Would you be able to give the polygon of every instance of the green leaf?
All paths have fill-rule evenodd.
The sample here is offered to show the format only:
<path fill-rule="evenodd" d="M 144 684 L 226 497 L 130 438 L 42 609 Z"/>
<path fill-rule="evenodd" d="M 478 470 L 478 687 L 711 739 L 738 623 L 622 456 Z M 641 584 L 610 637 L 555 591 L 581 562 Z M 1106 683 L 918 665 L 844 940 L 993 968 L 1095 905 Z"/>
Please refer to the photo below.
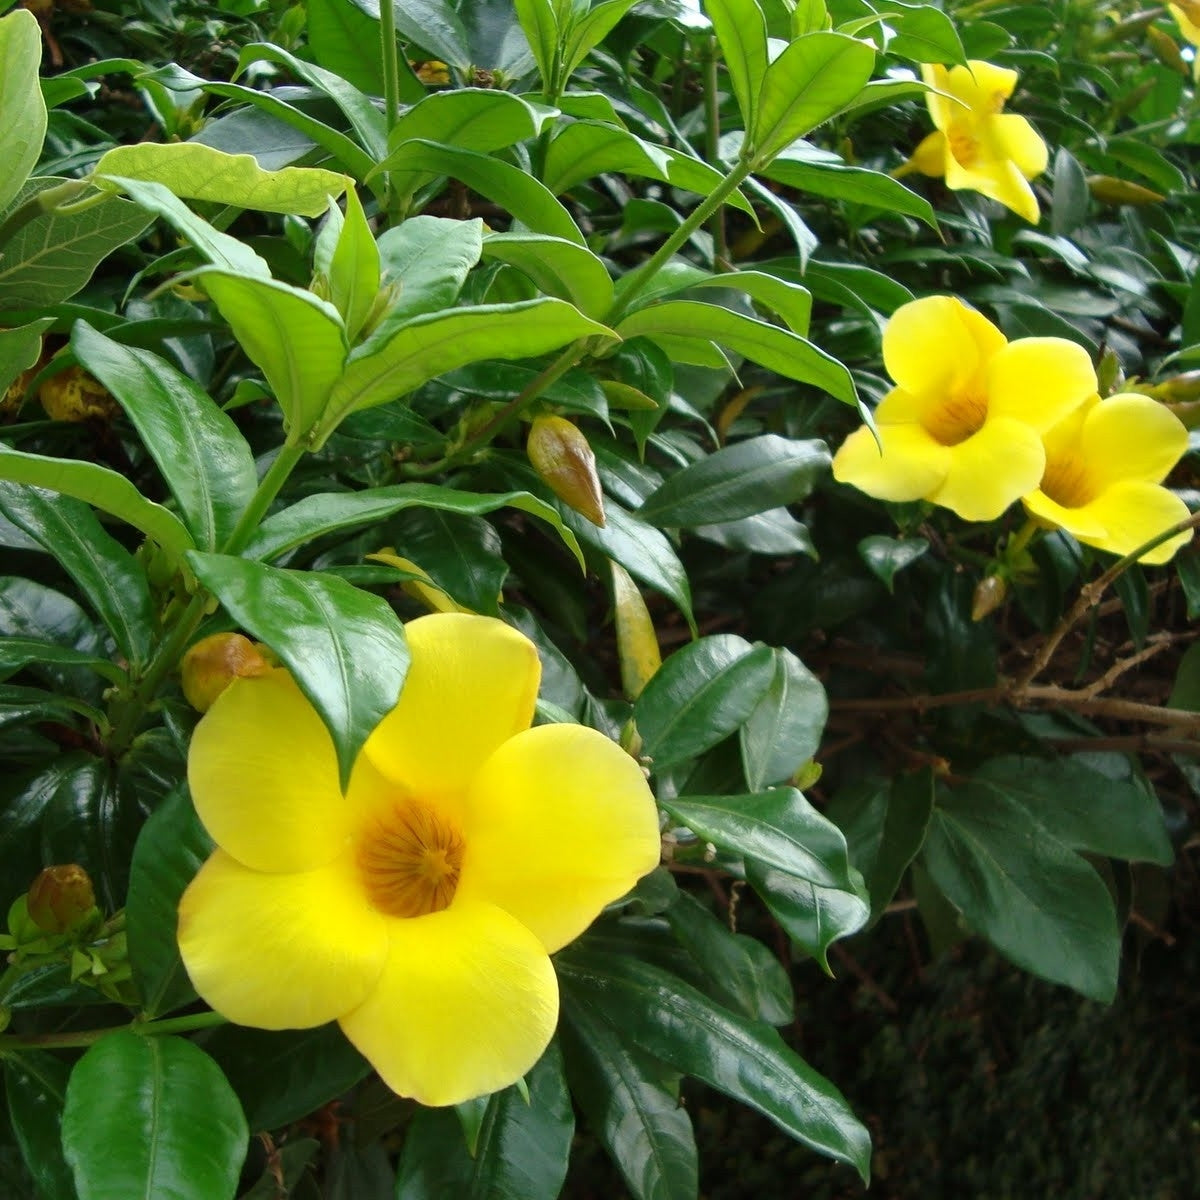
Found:
<path fill-rule="evenodd" d="M 197 997 L 181 961 L 177 942 L 178 906 L 184 891 L 210 853 L 214 845 L 200 823 L 184 786 L 176 787 L 143 826 L 133 852 L 126 912 L 129 953 L 145 1016 L 154 1018 L 192 1001 Z"/>
<path fill-rule="evenodd" d="M 832 976 L 827 957 L 828 948 L 833 942 L 857 932 L 870 918 L 870 904 L 860 875 L 851 867 L 849 887 L 826 887 L 788 873 L 767 867 L 751 858 L 746 862 L 746 878 L 792 941 L 815 959 L 826 973 Z"/>
<path fill-rule="evenodd" d="M 885 586 L 890 593 L 894 593 L 894 579 L 896 574 L 923 556 L 930 546 L 926 539 L 918 537 L 898 539 L 882 535 L 869 535 L 859 541 L 857 548 L 859 555 L 868 568 Z"/>
<path fill-rule="evenodd" d="M 377 166 L 379 171 L 404 170 L 407 165 L 402 147 L 405 142 L 419 139 L 486 154 L 518 144 L 536 135 L 541 121 L 539 114 L 531 105 L 513 93 L 491 89 L 464 88 L 430 94 L 402 114 L 392 128 L 388 139 L 390 154 Z"/>
<path fill-rule="evenodd" d="M 741 755 L 747 783 L 754 790 L 789 779 L 816 754 L 828 714 L 828 702 L 821 681 L 789 650 L 777 648 L 772 651 L 775 662 L 774 677 L 740 731 Z"/>
<path fill-rule="evenodd" d="M 956 27 L 947 13 L 928 4 L 915 4 L 903 3 L 899 0 L 883 0 L 876 9 L 887 14 L 887 23 L 894 32 L 887 44 L 888 53 L 920 63 L 966 64 L 966 55 Z"/>
<path fill-rule="evenodd" d="M 192 276 L 206 290 L 247 355 L 263 372 L 282 409 L 290 439 L 296 440 L 312 430 L 322 418 L 335 384 L 341 378 L 348 351 L 347 332 L 337 308 L 308 291 L 274 280 L 227 273 L 219 268 L 207 268 Z"/>
<path fill-rule="evenodd" d="M 517 491 L 494 494 L 477 494 L 434 484 L 408 483 L 347 493 L 322 493 L 310 496 L 268 517 L 253 537 L 244 552 L 247 557 L 265 559 L 276 557 L 319 536 L 363 525 L 379 523 L 407 508 L 424 507 L 467 515 L 482 516 L 504 507 L 513 507 L 551 523 L 583 567 L 583 558 L 575 536 L 563 523 L 555 507 L 527 492 Z"/>
<path fill-rule="evenodd" d="M 120 652 L 135 670 L 147 662 L 154 640 L 154 616 L 146 576 L 131 554 L 105 531 L 88 505 L 70 498 L 11 483 L 0 483 L 0 511 L 59 561 L 112 634 Z"/>
<path fill-rule="evenodd" d="M 528 1076 L 528 1102 L 516 1085 L 493 1094 L 487 1101 L 473 1155 L 467 1150 L 458 1116 L 450 1109 L 419 1108 L 409 1128 L 400 1159 L 396 1195 L 409 1200 L 492 1200 L 497 1197 L 518 1197 L 522 1200 L 556 1200 L 564 1181 L 574 1128 L 574 1117 L 563 1074 L 562 1060 L 557 1045 L 553 1041 Z"/>
<path fill-rule="evenodd" d="M 1051 230 L 1055 237 L 1062 237 L 1070 234 L 1087 219 L 1091 204 L 1090 192 L 1088 188 L 1086 174 L 1076 158 L 1065 147 L 1060 147 L 1055 154 L 1052 171 L 1053 183 L 1051 213 Z"/>
<path fill-rule="evenodd" d="M 623 339 L 644 335 L 652 338 L 675 337 L 711 339 L 785 377 L 816 386 L 848 404 L 858 404 L 857 395 L 850 373 L 842 363 L 807 340 L 791 332 L 718 306 L 691 301 L 668 301 L 631 314 L 618 323 L 617 331 Z"/>
<path fill-rule="evenodd" d="M 268 212 L 316 217 L 325 211 L 329 198 L 340 196 L 348 184 L 345 175 L 319 168 L 290 166 L 276 171 L 264 171 L 251 154 L 231 155 L 198 142 L 143 143 L 113 147 L 100 157 L 93 172 L 99 186 L 109 177 L 161 184 L 178 197 Z"/>
<path fill-rule="evenodd" d="M 346 213 L 345 217 L 331 199 L 325 222 L 314 246 L 314 273 L 327 286 L 329 298 L 342 317 L 348 340 L 353 342 L 376 304 L 381 282 L 381 262 L 379 250 L 355 189 L 347 191 Z"/>
<path fill-rule="evenodd" d="M 123 520 L 157 542 L 169 553 L 177 555 L 194 546 L 192 536 L 172 511 L 145 498 L 126 476 L 98 464 L 82 460 L 50 458 L 14 450 L 0 443 L 0 480 L 42 488 L 86 502 Z"/>
<path fill-rule="evenodd" d="M 756 0 L 706 0 L 705 7 L 720 46 L 745 129 L 754 129 L 758 123 L 759 102 L 764 80 L 768 72 L 768 52 L 767 29 L 762 10 Z"/>
<path fill-rule="evenodd" d="M 459 14 L 447 0 L 397 0 L 393 5 L 397 30 L 404 38 L 429 51 L 461 73 L 467 72 L 473 62 L 467 31 Z"/>
<path fill-rule="evenodd" d="M 823 440 L 798 440 L 767 434 L 723 448 L 668 477 L 666 481 L 644 501 L 637 515 L 651 524 L 662 526 L 691 526 L 719 523 L 761 513 L 806 498 L 817 479 L 826 474 L 832 456 Z"/>
<path fill-rule="evenodd" d="M 6 1054 L 4 1061 L 5 1086 L 9 1118 L 24 1160 L 41 1197 L 51 1200 L 74 1200 L 75 1190 L 70 1169 L 63 1156 L 61 1129 L 63 1108 L 71 1067 L 65 1060 L 47 1052 L 34 1050 Z"/>
<path fill-rule="evenodd" d="M 651 758 L 656 771 L 700 755 L 743 724 L 751 716 L 775 676 L 775 658 L 769 646 L 753 646 L 738 635 L 725 634 L 702 638 L 673 653 L 648 682 L 634 705 L 634 718 L 643 742 L 644 753 Z"/>
<path fill-rule="evenodd" d="M 695 282 L 691 286 L 698 288 L 730 288 L 742 292 L 780 316 L 792 332 L 802 336 L 808 331 L 813 298 L 807 288 L 763 272 L 746 270 L 722 273 Z"/>
<path fill-rule="evenodd" d="M 608 34 L 639 0 L 602 0 L 571 24 L 564 52 L 564 66 L 562 80 L 564 86 L 592 49 L 599 45 Z"/>
<path fill-rule="evenodd" d="M 856 99 L 874 70 L 875 54 L 868 44 L 838 33 L 819 31 L 796 39 L 769 65 L 763 79 L 759 108 L 755 121 L 747 122 L 756 168 L 761 170 L 780 152 Z"/>
<path fill-rule="evenodd" d="M 761 1020 L 775 1026 L 787 1025 L 794 1019 L 794 998 L 791 982 L 785 969 L 765 945 L 754 938 L 734 933 L 688 893 L 681 891 L 664 913 L 676 938 L 699 963 L 736 1010 L 755 1020 Z"/>
<path fill-rule="evenodd" d="M 529 44 L 541 77 L 543 96 L 550 94 L 555 87 L 555 70 L 559 55 L 560 33 L 556 13 L 551 0 L 514 0 L 515 12 Z"/>
<path fill-rule="evenodd" d="M 47 111 L 39 83 L 39 68 L 41 57 L 41 30 L 31 11 L 18 10 L 0 18 L 0 165 L 0 213 L 5 209 L 22 188 L 41 155 L 47 124 Z"/>
<path fill-rule="evenodd" d="M 350 0 L 306 0 L 307 47 L 320 67 L 337 75 L 369 96 L 382 96 L 385 91 L 381 55 L 363 54 L 363 46 L 374 44 L 379 38 L 379 21 Z"/>
<path fill-rule="evenodd" d="M 113 683 L 121 683 L 127 680 L 127 673 L 115 663 L 86 652 L 46 641 L 5 636 L 0 643 L 0 678 L 4 678 L 31 665 L 65 667 L 82 667 L 95 671 Z"/>
<path fill-rule="evenodd" d="M 64 213 L 52 210 L 41 212 L 6 239 L 0 264 L 0 309 L 47 308 L 70 298 L 89 281 L 97 265 L 113 251 L 140 234 L 151 221 L 137 206 L 115 197 L 79 211 Z M 33 200 L 39 194 L 68 181 L 57 177 L 36 177 L 29 180 L 15 196 L 14 207 Z"/>
<path fill-rule="evenodd" d="M 237 623 L 276 652 L 321 716 L 333 739 L 344 789 L 359 750 L 379 721 L 396 705 L 407 671 L 410 657 L 400 623 L 386 601 L 332 577 L 313 572 L 285 571 L 235 557 L 192 552 L 188 558 L 198 577 L 219 599 Z"/>
<path fill-rule="evenodd" d="M 852 863 L 862 872 L 870 896 L 872 917 L 877 919 L 894 896 L 906 870 L 922 847 L 932 818 L 934 799 L 933 772 L 927 767 L 913 773 L 899 776 L 890 783 L 882 780 L 865 780 L 839 790 L 827 810 L 828 818 L 839 825 L 845 835 Z"/>
<path fill-rule="evenodd" d="M 648 1057 L 631 1048 L 621 1036 L 585 1004 L 576 1004 L 570 990 L 563 995 L 563 1019 L 559 1029 L 572 1093 L 591 1130 L 619 1168 L 635 1200 L 696 1200 L 698 1181 L 698 1158 L 692 1125 L 686 1109 L 664 1079 L 668 1072 Z"/>
<path fill-rule="evenodd" d="M 20 375 L 38 362 L 42 352 L 42 335 L 54 322 L 53 317 L 46 317 L 15 328 L 0 330 L 0 395 L 6 392 L 9 387 Z"/>
<path fill-rule="evenodd" d="M 689 795 L 659 801 L 663 808 L 702 839 L 767 866 L 821 886 L 845 890 L 853 889 L 845 839 L 840 829 L 810 805 L 799 791 L 788 786 L 750 795 L 697 797 Z"/>
<path fill-rule="evenodd" d="M 180 1038 L 144 1036 L 130 1031 L 108 1035 L 89 1049 L 71 1073 L 63 1118 L 63 1145 L 81 1200 L 127 1200 L 142 1196 L 162 1200 L 232 1200 L 247 1147 L 248 1127 L 237 1099 L 216 1064 L 196 1046 Z"/>
<path fill-rule="evenodd" d="M 463 221 L 422 215 L 411 218 L 381 234 L 378 243 L 385 283 L 398 289 L 398 296 L 368 340 L 371 345 L 382 344 L 406 321 L 416 316 L 453 307 L 468 273 L 478 262 L 482 252 L 482 220 Z"/>
<path fill-rule="evenodd" d="M 569 301 L 587 316 L 601 320 L 613 302 L 613 283 L 603 262 L 589 250 L 572 242 L 539 234 L 501 233 L 489 235 L 482 243 L 482 256 L 510 264 L 523 272 L 545 293 Z"/>
<path fill-rule="evenodd" d="M 392 535 L 405 556 L 421 568 L 438 588 L 458 603 L 476 612 L 499 617 L 498 599 L 509 568 L 502 555 L 499 534 L 492 525 L 480 517 L 449 512 L 443 508 L 411 507 L 395 521 Z"/>
<path fill-rule="evenodd" d="M 455 148 L 430 141 L 409 141 L 397 148 L 390 157 L 399 165 L 390 173 L 394 186 L 401 194 L 414 192 L 428 177 L 441 175 L 454 178 L 495 203 L 531 230 L 585 245 L 585 239 L 568 211 L 542 183 L 517 167 L 485 154 Z"/>
<path fill-rule="evenodd" d="M 986 792 L 996 792 L 1025 809 L 1037 823 L 1070 849 L 1135 861 L 1171 866 L 1174 856 L 1158 797 L 1140 776 L 1131 773 L 1128 759 L 1092 756 L 1093 760 L 1110 768 L 1106 770 L 1095 769 L 1081 756 L 1047 760 L 1013 756 L 990 759 L 971 775 L 971 787 Z"/>
<path fill-rule="evenodd" d="M 333 386 L 320 427 L 319 444 L 345 415 L 405 396 L 422 384 L 452 370 L 485 359 L 521 359 L 544 354 L 581 338 L 613 335 L 609 329 L 585 317 L 571 305 L 551 297 L 512 304 L 475 307 L 417 317 L 400 328 L 382 347 L 364 347 L 350 355 L 340 379 Z"/>
<path fill-rule="evenodd" d="M 175 498 L 199 549 L 218 549 L 231 532 L 258 485 L 251 449 L 234 423 L 199 386 L 155 353 L 119 344 L 80 320 L 72 328 L 72 346 L 80 362 L 105 385 L 126 411 Z"/>
<path fill-rule="evenodd" d="M 854 1166 L 866 1180 L 870 1161 L 870 1137 L 837 1089 L 793 1052 L 770 1026 L 742 1018 L 720 1007 L 686 983 L 658 967 L 626 956 L 607 955 L 578 944 L 557 955 L 556 964 L 568 1002 L 606 1020 L 628 1044 L 760 1111 L 790 1135 L 820 1153 Z"/>
<path fill-rule="evenodd" d="M 920 859 L 935 885 L 962 914 L 970 926 L 1015 963 L 1048 980 L 1067 985 L 1088 996 L 1108 1003 L 1116 993 L 1120 939 L 1112 897 L 1095 869 L 1036 823 L 1027 809 L 996 789 L 967 786 L 937 804 Z"/>

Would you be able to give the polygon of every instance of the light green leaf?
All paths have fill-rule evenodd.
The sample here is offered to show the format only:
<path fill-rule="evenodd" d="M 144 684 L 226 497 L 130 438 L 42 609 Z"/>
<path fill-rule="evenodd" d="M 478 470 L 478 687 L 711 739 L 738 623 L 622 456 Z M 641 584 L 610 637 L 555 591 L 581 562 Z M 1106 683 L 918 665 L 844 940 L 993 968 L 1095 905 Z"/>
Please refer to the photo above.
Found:
<path fill-rule="evenodd" d="M 556 65 L 559 59 L 559 47 L 560 33 L 554 7 L 550 0 L 514 0 L 514 10 L 527 39 L 541 75 L 543 96 L 550 94 L 555 86 Z"/>
<path fill-rule="evenodd" d="M 483 221 L 479 220 L 456 220 L 422 215 L 411 218 L 383 233 L 378 240 L 384 283 L 398 290 L 398 295 L 368 339 L 371 345 L 382 345 L 404 323 L 416 316 L 454 307 L 464 280 L 481 257 Z"/>
<path fill-rule="evenodd" d="M 482 243 L 483 257 L 506 262 L 522 271 L 545 293 L 571 302 L 584 314 L 599 320 L 608 310 L 613 300 L 613 283 L 603 262 L 589 250 L 573 242 L 538 234 L 500 233 L 489 235 Z"/>
<path fill-rule="evenodd" d="M 491 89 L 464 88 L 430 94 L 401 115 L 389 134 L 388 143 L 390 153 L 379 165 L 377 170 L 405 169 L 403 142 L 425 140 L 464 150 L 487 154 L 520 143 L 537 134 L 543 117 L 534 107 L 513 93 Z"/>
<path fill-rule="evenodd" d="M 0 165 L 0 213 L 6 208 L 22 188 L 40 157 L 47 125 L 47 111 L 39 83 L 39 68 L 41 57 L 41 30 L 32 12 L 19 9 L 0 18 Z"/>
<path fill-rule="evenodd" d="M 381 55 L 363 54 L 363 46 L 373 44 L 379 37 L 378 15 L 369 15 L 351 0 L 307 0 L 305 8 L 307 31 L 307 46 L 317 63 L 327 71 L 334 73 L 369 96 L 382 96 L 385 90 Z"/>
<path fill-rule="evenodd" d="M 381 261 L 379 249 L 367 221 L 356 191 L 352 188 L 347 191 L 347 206 L 344 218 L 332 199 L 322 233 L 317 240 L 314 256 L 314 271 L 327 285 L 329 298 L 342 317 L 348 340 L 353 343 L 376 303 L 381 283 Z"/>
<path fill-rule="evenodd" d="M 563 56 L 564 62 L 560 84 L 564 87 L 591 50 L 597 46 L 639 0 L 602 0 L 570 25 Z"/>
<path fill-rule="evenodd" d="M 757 0 L 706 0 L 705 10 L 713 25 L 726 65 L 745 129 L 752 130 L 759 124 L 758 110 L 764 79 L 768 71 L 768 47 L 766 22 Z"/>
<path fill-rule="evenodd" d="M 37 363 L 42 351 L 42 335 L 54 322 L 54 317 L 46 317 L 14 328 L 0 330 L 0 395 L 6 392 L 9 387 L 22 373 Z"/>

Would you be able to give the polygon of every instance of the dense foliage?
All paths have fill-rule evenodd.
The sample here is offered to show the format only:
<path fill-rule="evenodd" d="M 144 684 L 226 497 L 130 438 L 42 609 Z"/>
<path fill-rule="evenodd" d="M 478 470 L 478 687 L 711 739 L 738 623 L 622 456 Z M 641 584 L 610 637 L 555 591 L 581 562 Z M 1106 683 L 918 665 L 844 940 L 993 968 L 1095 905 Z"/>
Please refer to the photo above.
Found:
<path fill-rule="evenodd" d="M 872 1171 L 872 1138 L 839 1073 L 856 1028 L 811 1000 L 827 974 L 899 921 L 930 958 L 973 938 L 1039 979 L 1104 1005 L 1118 993 L 1124 931 L 1164 941 L 1166 879 L 1195 839 L 1200 658 L 1189 625 L 1200 609 L 1191 426 L 1200 421 L 1196 3 L 831 0 L 340 0 L 31 2 L 0 15 L 0 715 L 0 898 L 9 905 L 0 999 L 7 1119 L 0 1123 L 0 1175 L 16 1196 L 107 1198 L 558 1196 L 581 1130 L 639 1200 L 696 1197 L 703 1150 L 741 1110 L 709 1107 L 714 1091 L 760 1114 L 805 1148 L 804 1178 L 831 1194 L 856 1194 Z M 869 1080 L 923 1035 L 902 1046 L 876 1037 L 858 1094 L 877 1111 Z M 882 1132 L 876 1174 L 896 1174 L 897 1136 Z M 804 977 L 808 1021 L 797 1024 L 793 980 Z"/>

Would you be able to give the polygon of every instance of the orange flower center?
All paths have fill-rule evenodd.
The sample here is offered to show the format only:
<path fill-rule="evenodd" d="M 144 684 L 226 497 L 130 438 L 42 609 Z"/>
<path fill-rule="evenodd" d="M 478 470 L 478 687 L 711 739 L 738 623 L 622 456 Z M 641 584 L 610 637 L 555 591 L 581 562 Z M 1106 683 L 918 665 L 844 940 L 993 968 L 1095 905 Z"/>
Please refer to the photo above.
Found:
<path fill-rule="evenodd" d="M 964 168 L 971 168 L 976 162 L 979 156 L 980 144 L 977 138 L 964 125 L 956 125 L 951 127 L 947 134 L 947 143 L 954 158 Z"/>
<path fill-rule="evenodd" d="M 1056 459 L 1048 459 L 1040 488 L 1047 497 L 1066 508 L 1079 508 L 1090 502 L 1095 497 L 1095 490 L 1088 478 L 1083 460 L 1073 456 L 1066 456 Z"/>
<path fill-rule="evenodd" d="M 358 863 L 369 900 L 378 911 L 394 917 L 418 917 L 441 911 L 449 906 L 457 888 L 465 847 L 461 833 L 434 809 L 422 803 L 404 800 L 397 803 L 377 821 L 359 846 Z"/>
<path fill-rule="evenodd" d="M 935 440 L 946 446 L 957 445 L 976 433 L 982 428 L 986 420 L 988 409 L 986 396 L 975 391 L 947 396 L 935 407 L 931 406 L 922 418 L 921 424 Z"/>

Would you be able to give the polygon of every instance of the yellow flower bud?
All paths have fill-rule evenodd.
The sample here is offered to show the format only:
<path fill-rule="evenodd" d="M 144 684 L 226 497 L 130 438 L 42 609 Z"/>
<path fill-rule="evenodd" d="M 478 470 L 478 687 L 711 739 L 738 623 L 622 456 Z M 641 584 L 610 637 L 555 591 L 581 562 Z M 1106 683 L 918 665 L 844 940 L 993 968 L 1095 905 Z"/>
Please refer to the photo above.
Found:
<path fill-rule="evenodd" d="M 212 635 L 196 643 L 185 654 L 181 665 L 182 687 L 188 703 L 199 712 L 206 712 L 225 689 L 236 678 L 260 677 L 269 673 L 272 666 L 260 648 L 240 634 L 226 632 Z"/>
<path fill-rule="evenodd" d="M 538 474 L 564 502 L 595 525 L 603 527 L 605 523 L 602 488 L 596 471 L 594 455 L 585 437 L 574 424 L 562 417 L 545 415 L 534 419 L 527 441 L 527 455 Z"/>
<path fill-rule="evenodd" d="M 36 926 L 45 933 L 58 934 L 67 932 L 81 923 L 96 908 L 93 885 L 86 871 L 77 864 L 49 866 L 39 874 L 29 889 L 27 899 L 28 915 Z"/>
<path fill-rule="evenodd" d="M 628 700 L 634 700 L 661 665 L 661 654 L 653 622 L 641 593 L 628 573 L 616 561 L 610 561 L 613 584 L 614 618 L 623 692 Z"/>
<path fill-rule="evenodd" d="M 1101 202 L 1113 206 L 1145 206 L 1161 202 L 1165 199 L 1163 195 L 1133 182 L 1106 175 L 1092 175 L 1087 178 L 1088 188 L 1092 195 Z"/>
<path fill-rule="evenodd" d="M 119 408 L 109 392 L 102 384 L 78 366 L 73 366 L 46 380 L 39 388 L 39 399 L 48 416 L 55 420 L 78 423 L 93 419 L 109 420 L 119 412 Z"/>

